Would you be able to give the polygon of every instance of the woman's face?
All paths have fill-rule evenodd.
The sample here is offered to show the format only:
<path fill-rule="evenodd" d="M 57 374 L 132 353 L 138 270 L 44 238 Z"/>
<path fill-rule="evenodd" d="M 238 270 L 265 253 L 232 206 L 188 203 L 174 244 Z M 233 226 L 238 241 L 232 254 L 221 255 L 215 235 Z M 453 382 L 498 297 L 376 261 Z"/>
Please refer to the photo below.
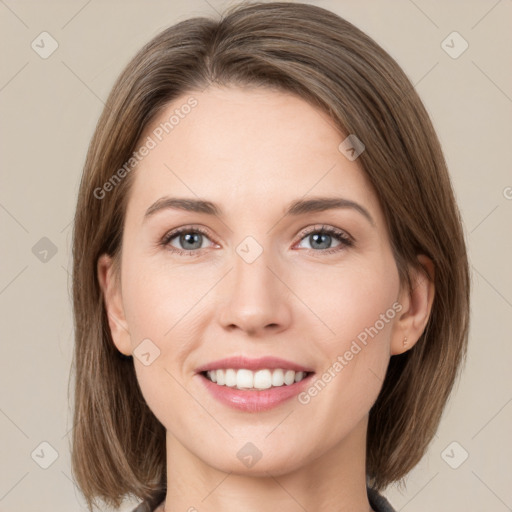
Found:
<path fill-rule="evenodd" d="M 280 474 L 347 447 L 348 439 L 364 440 L 368 412 L 378 396 L 391 354 L 403 337 L 398 320 L 402 308 L 398 274 L 379 202 L 356 158 L 338 148 L 344 139 L 327 115 L 291 94 L 260 89 L 211 88 L 176 99 L 148 128 L 140 142 L 149 148 L 135 170 L 125 218 L 121 264 L 121 287 L 112 287 L 107 297 L 111 328 L 117 348 L 125 354 L 133 354 L 137 377 L 146 402 L 168 432 L 168 443 L 177 455 L 185 453 L 223 471 Z M 170 198 L 188 201 L 183 206 L 206 200 L 210 208 L 185 209 L 172 206 Z M 228 379 L 229 386 L 211 382 L 199 370 L 229 368 L 235 372 L 209 374 L 215 380 Z M 311 209 L 319 198 L 339 201 L 340 207 Z M 298 380 L 305 375 L 289 373 L 293 368 L 310 370 L 304 380 L 279 386 L 283 378 Z M 256 384 L 260 388 L 276 383 L 266 390 L 237 389 Z M 232 357 L 247 358 L 222 364 L 219 360 Z M 218 215 L 208 212 L 213 204 Z"/>

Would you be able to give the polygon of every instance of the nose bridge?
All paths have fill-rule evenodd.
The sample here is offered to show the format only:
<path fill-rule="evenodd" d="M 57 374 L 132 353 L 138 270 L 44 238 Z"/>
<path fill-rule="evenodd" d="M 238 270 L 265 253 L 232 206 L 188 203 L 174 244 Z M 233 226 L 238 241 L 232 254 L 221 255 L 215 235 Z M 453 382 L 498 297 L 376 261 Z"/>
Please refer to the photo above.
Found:
<path fill-rule="evenodd" d="M 229 283 L 229 297 L 227 306 L 222 313 L 222 321 L 225 326 L 235 325 L 244 330 L 255 332 L 268 326 L 277 327 L 283 327 L 288 323 L 290 316 L 289 306 L 287 299 L 286 286 L 276 277 L 275 273 L 279 274 L 279 265 L 278 258 L 272 258 L 271 249 L 252 237 L 246 237 L 234 250 L 233 269 Z"/>
<path fill-rule="evenodd" d="M 234 265 L 234 286 L 237 292 L 249 294 L 255 298 L 259 295 L 265 295 L 270 292 L 269 275 L 272 275 L 268 267 L 272 264 L 269 250 L 262 250 L 260 254 L 254 257 L 255 247 L 243 242 L 237 249 Z"/>

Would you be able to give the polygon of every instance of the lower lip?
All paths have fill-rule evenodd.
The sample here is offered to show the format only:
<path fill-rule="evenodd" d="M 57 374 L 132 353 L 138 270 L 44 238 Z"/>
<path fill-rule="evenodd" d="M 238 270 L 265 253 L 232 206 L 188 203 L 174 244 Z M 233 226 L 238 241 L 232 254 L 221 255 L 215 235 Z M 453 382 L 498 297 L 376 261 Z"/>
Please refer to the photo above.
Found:
<path fill-rule="evenodd" d="M 303 389 L 309 385 L 311 377 L 315 374 L 312 373 L 300 381 L 292 384 L 269 388 L 264 390 L 240 390 L 236 388 L 214 383 L 201 374 L 197 374 L 207 389 L 218 401 L 235 409 L 247 412 L 259 412 L 268 410 L 274 408 L 293 397 L 299 394 Z"/>

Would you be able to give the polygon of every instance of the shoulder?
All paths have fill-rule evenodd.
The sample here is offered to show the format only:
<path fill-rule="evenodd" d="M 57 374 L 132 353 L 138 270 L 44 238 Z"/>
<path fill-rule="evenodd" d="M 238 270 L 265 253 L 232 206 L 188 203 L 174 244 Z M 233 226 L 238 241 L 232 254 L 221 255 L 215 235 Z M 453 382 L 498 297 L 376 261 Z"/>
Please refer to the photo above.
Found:
<path fill-rule="evenodd" d="M 139 504 L 132 512 L 155 512 L 165 499 L 166 491 L 163 489 L 154 494 L 151 498 L 144 501 Z"/>
<path fill-rule="evenodd" d="M 386 498 L 380 494 L 375 490 L 367 486 L 367 492 L 369 501 L 372 508 L 376 512 L 396 512 L 395 510 Z M 132 512 L 153 512 L 160 505 L 160 501 L 151 503 L 145 501 L 138 505 Z"/>
<path fill-rule="evenodd" d="M 159 507 L 161 503 L 156 503 L 158 504 L 152 505 L 147 502 L 142 502 L 131 512 L 153 512 Z"/>
<path fill-rule="evenodd" d="M 132 512 L 152 512 L 152 510 L 150 506 L 147 502 L 141 502 L 135 509 L 134 508 Z"/>
<path fill-rule="evenodd" d="M 380 494 L 374 489 L 367 487 L 367 492 L 369 501 L 372 508 L 375 512 L 396 512 L 395 510 L 386 498 Z"/>
<path fill-rule="evenodd" d="M 375 512 L 396 512 L 395 510 L 386 498 L 380 494 L 375 490 L 367 486 L 367 492 L 369 501 L 372 508 Z M 160 505 L 160 501 L 156 503 L 142 502 L 131 512 L 153 512 Z"/>

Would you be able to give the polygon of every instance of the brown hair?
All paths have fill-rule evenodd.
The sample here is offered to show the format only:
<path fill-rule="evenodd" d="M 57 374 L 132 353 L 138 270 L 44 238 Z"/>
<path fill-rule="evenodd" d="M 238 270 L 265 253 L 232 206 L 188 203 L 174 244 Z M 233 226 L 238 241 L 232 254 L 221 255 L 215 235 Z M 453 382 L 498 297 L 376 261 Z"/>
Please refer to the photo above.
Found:
<path fill-rule="evenodd" d="M 261 2 L 231 7 L 219 21 L 201 17 L 185 20 L 161 32 L 132 59 L 113 86 L 89 147 L 77 202 L 73 243 L 73 290 L 75 333 L 75 404 L 71 454 L 73 472 L 91 510 L 96 497 L 117 508 L 126 494 L 146 499 L 166 491 L 165 429 L 147 406 L 139 388 L 132 359 L 121 354 L 112 341 L 96 271 L 98 257 L 104 253 L 119 258 L 125 210 L 133 173 L 128 173 L 108 192 L 108 197 L 99 198 L 98 190 L 130 159 L 146 126 L 175 98 L 212 84 L 269 87 L 293 93 L 328 113 L 335 126 L 344 134 L 355 134 L 367 147 L 358 160 L 376 190 L 386 219 L 401 282 L 410 284 L 406 268 L 417 265 L 417 254 L 425 254 L 435 263 L 435 298 L 427 327 L 414 348 L 391 358 L 383 387 L 369 415 L 366 464 L 369 484 L 378 490 L 404 477 L 422 457 L 437 428 L 467 348 L 469 299 L 469 270 L 461 222 L 440 144 L 421 100 L 401 68 L 376 42 L 350 23 L 328 10 L 308 4 L 280 2 Z"/>

